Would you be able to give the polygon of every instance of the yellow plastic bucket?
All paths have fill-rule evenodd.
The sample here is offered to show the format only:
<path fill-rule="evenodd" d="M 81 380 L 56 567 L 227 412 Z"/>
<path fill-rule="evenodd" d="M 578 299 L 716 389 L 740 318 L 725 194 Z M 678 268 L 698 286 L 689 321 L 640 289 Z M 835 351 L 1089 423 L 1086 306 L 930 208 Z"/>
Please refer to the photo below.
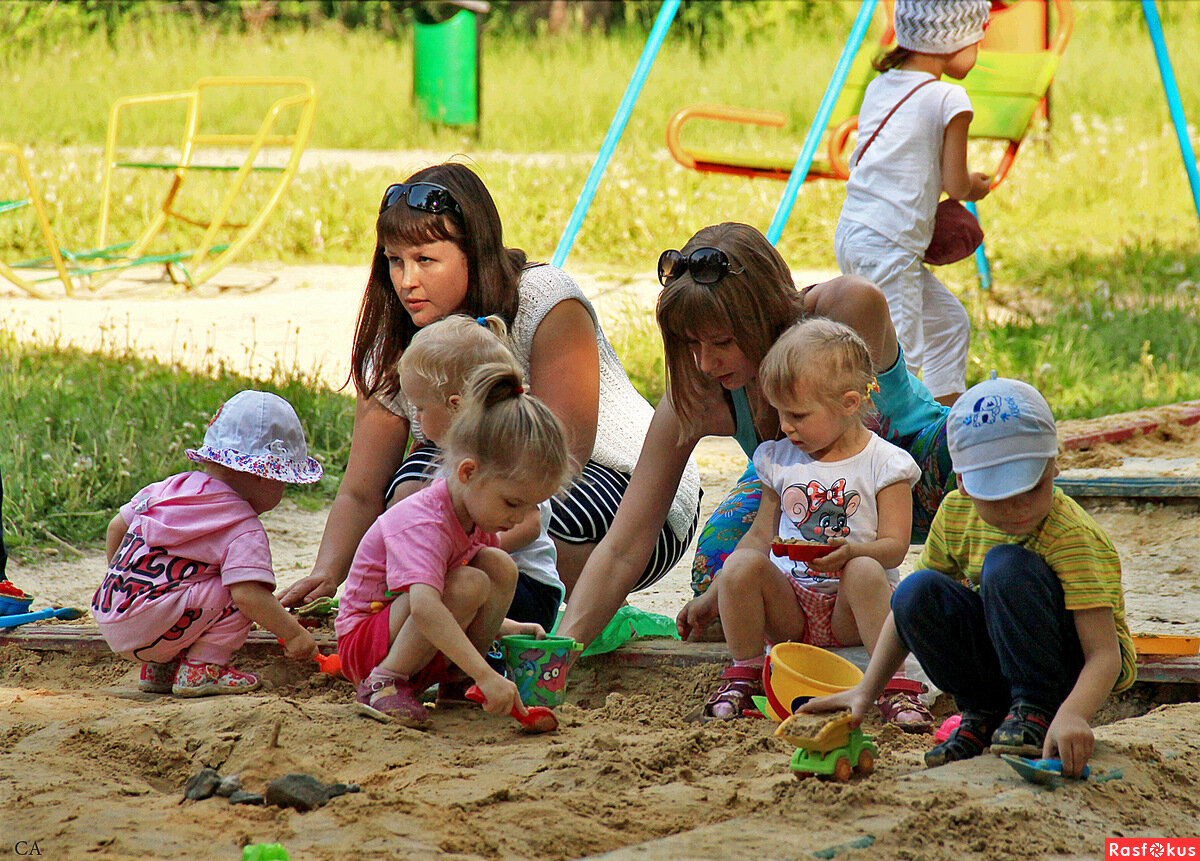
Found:
<path fill-rule="evenodd" d="M 776 721 L 782 721 L 792 714 L 794 709 L 809 698 L 827 695 L 851 688 L 862 679 L 863 672 L 851 662 L 827 650 L 801 643 L 786 642 L 778 644 L 772 648 L 764 664 L 763 683 L 766 699 L 766 714 Z"/>

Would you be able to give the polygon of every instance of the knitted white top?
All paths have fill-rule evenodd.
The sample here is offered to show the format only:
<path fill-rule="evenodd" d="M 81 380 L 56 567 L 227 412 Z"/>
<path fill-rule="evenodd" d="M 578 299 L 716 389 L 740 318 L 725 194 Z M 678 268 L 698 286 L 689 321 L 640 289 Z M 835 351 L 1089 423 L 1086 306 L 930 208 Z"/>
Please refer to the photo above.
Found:
<path fill-rule="evenodd" d="M 511 332 L 517 358 L 527 379 L 530 372 L 530 358 L 534 334 L 549 311 L 564 300 L 575 299 L 585 307 L 593 321 L 599 354 L 600 378 L 597 429 L 591 460 L 627 475 L 631 474 L 640 454 L 654 409 L 634 388 L 601 327 L 593 306 L 573 279 L 560 269 L 547 265 L 539 265 L 523 270 L 519 284 L 520 302 Z M 698 508 L 700 484 L 698 469 L 690 457 L 668 516 L 668 524 L 681 541 L 687 537 Z M 393 412 L 408 419 L 414 436 L 421 441 L 425 439 L 413 409 L 401 391 L 393 399 L 381 398 L 381 402 Z"/>

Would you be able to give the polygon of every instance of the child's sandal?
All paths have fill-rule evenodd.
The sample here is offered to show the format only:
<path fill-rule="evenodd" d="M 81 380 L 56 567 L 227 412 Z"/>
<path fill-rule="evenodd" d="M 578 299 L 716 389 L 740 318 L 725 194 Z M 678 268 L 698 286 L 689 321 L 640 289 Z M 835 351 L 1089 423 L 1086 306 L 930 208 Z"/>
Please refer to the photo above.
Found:
<path fill-rule="evenodd" d="M 917 733 L 927 733 L 932 731 L 934 719 L 928 708 L 921 702 L 919 695 L 926 691 L 925 685 L 915 680 L 894 678 L 889 683 L 876 703 L 884 723 L 893 725 L 906 732 Z"/>
<path fill-rule="evenodd" d="M 702 722 L 713 720 L 727 720 L 742 717 L 744 711 L 756 709 L 752 696 L 763 694 L 761 667 L 751 666 L 730 666 L 721 673 L 721 683 L 694 717 Z"/>

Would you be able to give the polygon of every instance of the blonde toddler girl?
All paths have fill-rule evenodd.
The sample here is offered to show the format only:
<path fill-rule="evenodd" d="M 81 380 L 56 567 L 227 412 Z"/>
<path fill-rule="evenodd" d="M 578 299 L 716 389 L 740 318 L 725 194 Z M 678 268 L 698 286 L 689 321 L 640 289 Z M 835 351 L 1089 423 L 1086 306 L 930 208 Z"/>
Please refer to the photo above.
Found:
<path fill-rule="evenodd" d="M 921 472 L 910 455 L 867 430 L 862 421 L 869 412 L 874 378 L 867 346 L 849 327 L 818 317 L 795 324 L 776 341 L 763 360 L 758 375 L 766 398 L 778 411 L 783 438 L 759 444 L 752 460 L 762 483 L 762 501 L 751 526 L 708 591 L 690 603 L 686 626 L 702 625 L 718 613 L 734 661 L 704 707 L 704 716 L 727 720 L 754 708 L 752 696 L 760 693 L 765 642 L 798 641 L 821 647 L 863 645 L 871 652 L 886 617 L 897 569 L 908 549 L 911 518 L 911 488 Z M 920 686 L 909 682 L 880 702 L 885 718 L 909 729 L 929 730 L 931 720 L 915 695 Z M 835 550 L 806 564 L 773 555 L 770 546 L 775 535 L 832 545 Z"/>
<path fill-rule="evenodd" d="M 484 364 L 469 377 L 465 394 L 444 436 L 441 478 L 384 512 L 366 532 L 354 557 L 335 624 L 343 670 L 358 686 L 357 699 L 362 709 L 417 727 L 428 722 L 428 712 L 418 697 L 427 686 L 453 678 L 448 665 L 452 662 L 476 682 L 486 698 L 486 710 L 499 714 L 523 708 L 515 685 L 493 670 L 484 657 L 498 632 L 516 587 L 517 569 L 510 556 L 498 547 L 497 533 L 522 524 L 572 476 L 572 465 L 562 426 L 545 405 L 525 391 L 520 370 L 512 362 Z"/>
<path fill-rule="evenodd" d="M 516 363 L 504 321 L 497 315 L 475 318 L 455 314 L 417 331 L 401 358 L 399 368 L 401 388 L 415 415 L 414 430 L 422 441 L 409 455 L 387 491 L 388 508 L 430 483 L 442 457 L 436 443 L 444 438 L 450 423 L 461 406 L 467 378 L 476 367 L 489 362 Z M 502 633 L 543 634 L 553 628 L 566 589 L 556 569 L 557 553 L 547 529 L 552 513 L 549 499 L 523 523 L 498 535 L 500 548 L 510 553 L 518 568 L 517 588 Z"/>

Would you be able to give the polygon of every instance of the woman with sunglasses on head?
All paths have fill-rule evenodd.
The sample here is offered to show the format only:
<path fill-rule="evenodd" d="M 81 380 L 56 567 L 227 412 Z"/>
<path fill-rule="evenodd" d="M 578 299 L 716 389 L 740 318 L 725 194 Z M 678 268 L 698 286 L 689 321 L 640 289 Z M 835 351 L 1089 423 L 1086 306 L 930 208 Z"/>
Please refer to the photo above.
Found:
<path fill-rule="evenodd" d="M 377 243 L 355 333 L 351 373 L 358 395 L 349 463 L 328 517 L 313 572 L 290 587 L 281 598 L 289 607 L 334 594 L 347 575 L 359 541 L 389 500 L 401 498 L 425 485 L 439 453 L 425 438 L 415 411 L 400 389 L 397 362 L 418 329 L 452 314 L 503 317 L 529 387 L 564 425 L 575 461 L 584 465 L 581 475 L 564 496 L 553 498 L 549 530 L 558 554 L 558 571 L 569 593 L 589 553 L 605 535 L 626 488 L 654 410 L 632 387 L 583 292 L 567 274 L 549 265 L 528 263 L 524 251 L 503 246 L 501 221 L 491 195 L 478 176 L 463 164 L 445 163 L 420 170 L 403 183 L 387 187 L 376 224 Z M 688 546 L 698 520 L 699 476 L 693 462 L 683 466 L 642 567 L 626 591 L 652 584 L 673 567 Z M 405 458 L 410 435 L 416 443 Z"/>
<path fill-rule="evenodd" d="M 756 228 L 735 222 L 704 227 L 680 250 L 666 250 L 659 259 L 659 279 L 663 286 L 656 311 L 666 353 L 667 393 L 659 403 L 627 491 L 607 536 L 590 556 L 568 603 L 559 633 L 589 644 L 604 628 L 624 600 L 651 547 L 655 525 L 663 522 L 674 490 L 699 439 L 711 435 L 734 437 L 749 459 L 760 442 L 782 438 L 778 415 L 765 398 L 757 378 L 759 364 L 785 329 L 806 316 L 828 317 L 852 327 L 867 344 L 880 390 L 871 397 L 879 412 L 877 434 L 909 452 L 923 471 L 913 490 L 913 541 L 923 541 L 942 496 L 955 485 L 945 441 L 946 407 L 939 405 L 900 360 L 895 332 L 882 294 L 863 278 L 845 275 L 798 292 L 784 259 Z M 712 516 L 699 537 L 693 572 L 694 598 L 677 617 L 682 636 L 699 637 L 715 613 L 703 596 L 725 560 L 752 523 L 762 494 L 752 464 Z"/>

